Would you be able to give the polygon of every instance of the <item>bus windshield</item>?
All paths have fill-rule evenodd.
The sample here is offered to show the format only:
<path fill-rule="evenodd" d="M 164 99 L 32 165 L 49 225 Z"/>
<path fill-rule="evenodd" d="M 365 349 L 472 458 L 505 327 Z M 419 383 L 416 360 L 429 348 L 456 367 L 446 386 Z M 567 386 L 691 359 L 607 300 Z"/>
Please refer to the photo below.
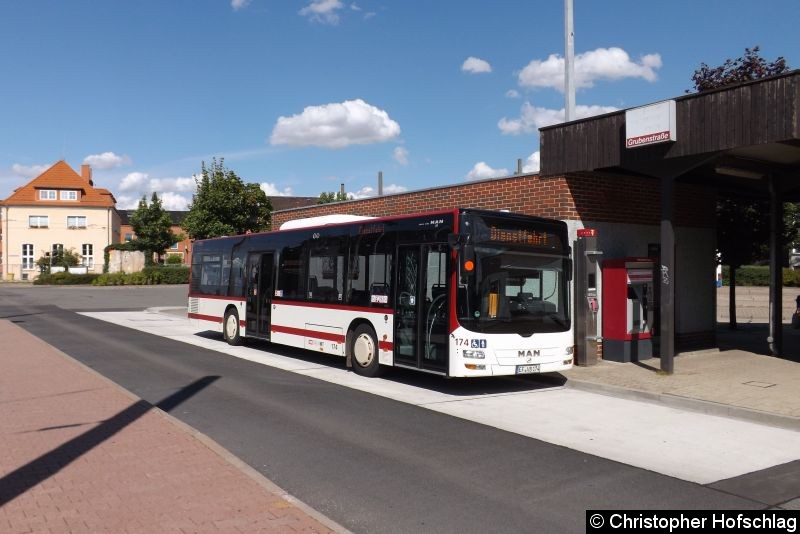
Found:
<path fill-rule="evenodd" d="M 546 252 L 502 245 L 485 243 L 475 247 L 475 273 L 466 277 L 466 284 L 459 285 L 457 306 L 461 325 L 470 330 L 485 333 L 516 333 L 526 336 L 536 333 L 569 331 L 568 287 L 565 271 L 567 261 L 565 256 Z"/>

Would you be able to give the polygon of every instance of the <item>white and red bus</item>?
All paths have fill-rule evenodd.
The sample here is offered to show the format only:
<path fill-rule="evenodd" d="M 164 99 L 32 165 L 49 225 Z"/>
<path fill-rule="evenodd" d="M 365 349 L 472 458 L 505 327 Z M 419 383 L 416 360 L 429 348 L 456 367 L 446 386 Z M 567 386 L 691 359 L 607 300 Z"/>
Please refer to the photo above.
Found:
<path fill-rule="evenodd" d="M 573 365 L 573 336 L 569 307 L 570 253 L 565 222 L 503 212 L 457 209 L 448 211 L 384 218 L 372 218 L 290 229 L 194 242 L 188 312 L 196 326 L 220 329 L 226 342 L 236 345 L 249 337 L 347 358 L 347 364 L 360 375 L 375 376 L 383 365 L 410 368 L 452 377 L 470 377 L 523 374 L 567 370 Z"/>

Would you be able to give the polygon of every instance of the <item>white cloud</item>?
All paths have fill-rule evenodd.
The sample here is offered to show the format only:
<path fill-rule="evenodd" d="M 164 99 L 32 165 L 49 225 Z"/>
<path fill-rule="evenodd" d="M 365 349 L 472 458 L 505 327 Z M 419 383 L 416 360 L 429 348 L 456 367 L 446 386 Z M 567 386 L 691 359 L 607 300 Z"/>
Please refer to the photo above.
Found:
<path fill-rule="evenodd" d="M 350 4 L 350 9 L 354 11 L 362 11 L 362 8 L 359 6 L 354 2 Z"/>
<path fill-rule="evenodd" d="M 191 199 L 183 195 L 171 192 L 163 192 L 158 195 L 162 203 L 163 208 L 166 210 L 175 211 L 187 211 Z"/>
<path fill-rule="evenodd" d="M 278 189 L 275 183 L 261 182 L 260 187 L 264 192 L 268 196 L 293 196 L 293 193 L 291 187 L 285 187 L 282 191 Z"/>
<path fill-rule="evenodd" d="M 394 184 L 390 184 L 383 187 L 384 194 L 392 194 L 404 192 L 408 190 L 405 186 L 398 185 Z"/>
<path fill-rule="evenodd" d="M 248 6 L 250 2 L 250 0 L 231 0 L 231 7 L 236 11 L 237 11 L 244 8 Z"/>
<path fill-rule="evenodd" d="M 162 202 L 163 207 L 168 210 L 186 210 L 191 200 L 191 196 L 197 187 L 194 177 L 182 177 L 150 178 L 147 173 L 139 172 L 133 172 L 126 175 L 120 182 L 117 190 L 126 193 L 117 197 L 117 208 L 122 209 L 135 209 L 142 197 L 147 197 L 148 203 L 153 192 L 157 193 Z"/>
<path fill-rule="evenodd" d="M 160 178 L 151 179 L 148 185 L 150 191 L 155 191 L 194 192 L 196 188 L 196 183 L 194 178 L 179 177 L 177 178 Z"/>
<path fill-rule="evenodd" d="M 510 174 L 508 170 L 504 168 L 494 169 L 484 162 L 482 161 L 475 164 L 473 168 L 466 175 L 466 180 L 478 180 L 498 177 L 507 176 Z"/>
<path fill-rule="evenodd" d="M 525 102 L 521 109 L 521 114 L 520 118 L 510 119 L 503 117 L 498 123 L 498 127 L 503 134 L 512 135 L 518 135 L 524 133 L 533 133 L 539 128 L 559 123 L 564 122 L 565 118 L 565 112 L 564 107 L 558 110 L 533 106 L 529 102 Z M 593 105 L 590 106 L 578 105 L 575 110 L 577 119 L 579 119 L 611 112 L 616 111 L 618 107 Z"/>
<path fill-rule="evenodd" d="M 366 186 L 354 192 L 348 192 L 346 196 L 350 199 L 360 199 L 377 196 L 377 192 L 376 188 L 370 186 Z M 390 184 L 388 185 L 384 185 L 383 190 L 383 194 L 393 194 L 407 191 L 407 188 L 403 186 L 395 184 Z"/>
<path fill-rule="evenodd" d="M 105 152 L 101 154 L 89 155 L 84 159 L 83 163 L 91 165 L 94 169 L 104 170 L 131 164 L 131 158 L 126 155 L 118 155 L 112 152 Z"/>
<path fill-rule="evenodd" d="M 388 141 L 400 135 L 400 125 L 390 118 L 387 112 L 358 99 L 318 106 L 308 106 L 299 114 L 288 117 L 280 116 L 273 129 L 269 142 L 274 145 L 286 144 L 292 146 L 319 146 L 329 148 L 341 148 L 354 144 L 368 144 Z"/>
<path fill-rule="evenodd" d="M 462 71 L 474 74 L 483 73 L 488 73 L 492 72 L 492 68 L 488 61 L 478 58 L 470 56 L 463 63 L 461 67 Z"/>
<path fill-rule="evenodd" d="M 141 198 L 141 196 L 121 195 L 116 197 L 117 203 L 116 208 L 126 210 L 129 209 L 135 209 L 138 207 L 138 203 Z"/>
<path fill-rule="evenodd" d="M 48 169 L 52 165 L 24 165 L 16 163 L 11 166 L 11 171 L 16 175 L 27 178 L 33 178 L 38 176 Z"/>
<path fill-rule="evenodd" d="M 515 99 L 520 97 L 520 93 L 516 90 L 514 89 L 510 89 L 505 93 L 505 97 Z"/>
<path fill-rule="evenodd" d="M 120 183 L 119 188 L 120 191 L 139 191 L 143 190 L 149 176 L 145 173 L 137 172 L 132 172 L 125 176 Z"/>
<path fill-rule="evenodd" d="M 403 147 L 398 146 L 394 149 L 393 153 L 393 157 L 399 164 L 404 166 L 409 164 L 408 158 L 409 154 L 408 150 Z"/>
<path fill-rule="evenodd" d="M 640 78 L 652 82 L 656 80 L 657 76 L 655 71 L 662 66 L 661 56 L 657 54 L 650 54 L 642 56 L 639 62 L 632 61 L 626 50 L 616 47 L 592 50 L 575 56 L 575 88 L 585 88 L 592 87 L 597 80 L 617 80 L 625 78 Z M 525 87 L 549 87 L 564 92 L 564 58 L 557 54 L 552 54 L 545 60 L 533 60 L 519 72 L 518 79 L 519 85 Z"/>
<path fill-rule="evenodd" d="M 300 16 L 308 16 L 310 20 L 324 24 L 337 25 L 340 19 L 337 10 L 343 9 L 344 5 L 340 0 L 314 0 L 305 7 L 299 11 Z"/>
<path fill-rule="evenodd" d="M 540 151 L 535 151 L 527 158 L 523 166 L 523 172 L 528 173 L 534 173 L 540 170 Z"/>

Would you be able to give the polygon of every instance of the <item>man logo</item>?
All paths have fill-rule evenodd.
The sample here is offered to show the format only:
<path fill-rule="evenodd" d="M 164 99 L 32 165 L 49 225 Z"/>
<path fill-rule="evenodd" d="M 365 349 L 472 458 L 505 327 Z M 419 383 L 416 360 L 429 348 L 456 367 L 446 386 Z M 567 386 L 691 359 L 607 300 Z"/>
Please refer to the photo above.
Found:
<path fill-rule="evenodd" d="M 540 356 L 540 350 L 522 350 L 518 351 L 518 357 L 536 357 Z"/>

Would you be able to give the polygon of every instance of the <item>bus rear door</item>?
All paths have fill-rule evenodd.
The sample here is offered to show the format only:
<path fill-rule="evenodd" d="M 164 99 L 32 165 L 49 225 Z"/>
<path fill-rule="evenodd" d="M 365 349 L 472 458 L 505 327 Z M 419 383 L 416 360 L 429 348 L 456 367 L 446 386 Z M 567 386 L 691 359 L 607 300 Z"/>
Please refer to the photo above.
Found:
<path fill-rule="evenodd" d="M 268 339 L 270 334 L 270 327 L 271 305 L 273 290 L 273 253 L 251 253 L 248 257 L 247 318 L 247 335 Z"/>

